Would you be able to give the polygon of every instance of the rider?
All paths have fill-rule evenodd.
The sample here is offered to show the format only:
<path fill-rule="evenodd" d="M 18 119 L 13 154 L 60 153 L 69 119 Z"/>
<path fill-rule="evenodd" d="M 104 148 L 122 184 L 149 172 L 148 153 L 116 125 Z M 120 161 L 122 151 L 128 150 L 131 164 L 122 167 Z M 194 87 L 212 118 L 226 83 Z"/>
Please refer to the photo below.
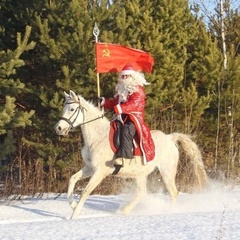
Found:
<path fill-rule="evenodd" d="M 123 68 L 121 72 L 119 73 L 118 82 L 116 86 L 116 93 L 113 99 L 102 98 L 101 105 L 102 106 L 107 109 L 114 110 L 116 116 L 115 120 L 121 123 L 120 138 L 120 145 L 115 155 L 114 165 L 123 166 L 124 159 L 133 159 L 133 153 L 134 143 L 133 139 L 135 134 L 137 133 L 140 140 L 140 146 L 143 154 L 144 162 L 145 163 L 152 160 L 154 158 L 155 152 L 154 144 L 151 136 L 150 129 L 144 121 L 145 96 L 145 91 L 143 86 L 149 84 L 146 80 L 143 74 L 139 72 L 134 70 L 132 64 L 128 63 Z"/>

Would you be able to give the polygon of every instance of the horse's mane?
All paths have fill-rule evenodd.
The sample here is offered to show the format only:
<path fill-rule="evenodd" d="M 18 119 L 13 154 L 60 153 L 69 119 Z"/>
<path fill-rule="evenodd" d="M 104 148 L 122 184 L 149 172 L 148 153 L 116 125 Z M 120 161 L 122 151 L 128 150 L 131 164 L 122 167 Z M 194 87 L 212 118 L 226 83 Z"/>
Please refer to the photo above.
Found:
<path fill-rule="evenodd" d="M 100 119 L 102 120 L 101 123 L 102 128 L 105 129 L 105 124 L 108 129 L 110 125 L 110 122 L 108 118 L 105 115 L 104 109 L 100 109 L 99 107 L 94 104 L 92 100 L 87 100 L 83 97 L 81 95 L 77 95 L 79 99 L 80 103 L 80 105 L 84 108 L 88 114 L 89 115 L 88 120 L 93 120 L 95 118 L 101 117 Z M 99 121 L 99 119 L 95 121 L 95 122 Z"/>
<path fill-rule="evenodd" d="M 89 111 L 93 112 L 93 113 L 97 115 L 101 114 L 99 115 L 103 114 L 102 109 L 101 109 L 97 106 L 94 104 L 93 100 L 87 100 L 83 97 L 81 95 L 77 95 L 80 100 L 80 105 L 83 99 L 84 103 L 85 102 L 89 109 Z"/>

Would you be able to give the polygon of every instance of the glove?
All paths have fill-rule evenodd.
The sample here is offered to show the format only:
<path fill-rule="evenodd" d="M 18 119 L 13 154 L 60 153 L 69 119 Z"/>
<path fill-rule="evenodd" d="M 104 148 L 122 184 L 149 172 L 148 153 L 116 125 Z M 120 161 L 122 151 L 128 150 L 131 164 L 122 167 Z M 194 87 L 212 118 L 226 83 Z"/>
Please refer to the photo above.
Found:
<path fill-rule="evenodd" d="M 103 106 L 105 102 L 105 98 L 103 97 L 98 97 L 98 101 L 100 104 L 100 106 Z"/>

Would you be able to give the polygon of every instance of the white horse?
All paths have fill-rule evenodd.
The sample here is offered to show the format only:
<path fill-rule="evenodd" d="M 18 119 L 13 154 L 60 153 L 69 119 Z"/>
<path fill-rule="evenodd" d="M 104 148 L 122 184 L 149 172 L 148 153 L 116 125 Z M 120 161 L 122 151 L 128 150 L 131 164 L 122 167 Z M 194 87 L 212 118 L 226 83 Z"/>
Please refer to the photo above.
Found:
<path fill-rule="evenodd" d="M 102 113 L 100 109 L 89 102 L 79 95 L 77 95 L 71 90 L 69 95 L 65 91 L 65 101 L 62 116 L 59 121 L 55 126 L 55 130 L 58 135 L 68 135 L 70 130 L 80 125 L 84 141 L 84 146 L 82 150 L 82 157 L 85 163 L 84 167 L 70 178 L 67 196 L 69 203 L 73 210 L 71 218 L 76 219 L 80 213 L 84 203 L 91 193 L 101 182 L 105 177 L 112 174 L 114 170 L 114 166 L 113 162 L 114 154 L 110 146 L 109 140 L 110 122 Z M 176 200 L 178 193 L 175 183 L 175 179 L 179 157 L 179 152 L 176 143 L 180 142 L 185 152 L 189 157 L 190 161 L 193 166 L 194 172 L 200 187 L 202 187 L 207 183 L 207 178 L 202 159 L 201 154 L 196 144 L 192 141 L 188 135 L 178 133 L 174 133 L 167 135 L 160 131 L 152 129 L 151 133 L 155 144 L 155 158 L 151 161 L 144 165 L 137 157 L 124 165 L 116 176 L 126 178 L 134 178 L 136 181 L 137 189 L 135 197 L 122 209 L 122 213 L 127 214 L 137 205 L 143 195 L 147 193 L 146 186 L 147 176 L 156 168 L 158 168 L 170 196 L 171 200 Z M 91 177 L 88 183 L 82 193 L 78 203 L 73 200 L 73 193 L 76 181 Z"/>

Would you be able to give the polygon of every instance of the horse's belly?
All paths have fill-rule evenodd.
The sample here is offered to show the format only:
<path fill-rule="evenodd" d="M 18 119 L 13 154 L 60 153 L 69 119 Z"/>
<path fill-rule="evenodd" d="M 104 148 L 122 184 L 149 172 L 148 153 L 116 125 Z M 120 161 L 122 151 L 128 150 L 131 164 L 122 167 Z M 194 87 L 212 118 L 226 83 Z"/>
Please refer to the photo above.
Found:
<path fill-rule="evenodd" d="M 152 172 L 154 168 L 154 166 L 151 162 L 146 165 L 143 164 L 143 157 L 139 156 L 136 156 L 132 159 L 124 159 L 123 162 L 123 166 L 120 171 L 116 176 L 123 177 L 128 177 L 130 178 L 140 176 L 146 176 Z"/>

